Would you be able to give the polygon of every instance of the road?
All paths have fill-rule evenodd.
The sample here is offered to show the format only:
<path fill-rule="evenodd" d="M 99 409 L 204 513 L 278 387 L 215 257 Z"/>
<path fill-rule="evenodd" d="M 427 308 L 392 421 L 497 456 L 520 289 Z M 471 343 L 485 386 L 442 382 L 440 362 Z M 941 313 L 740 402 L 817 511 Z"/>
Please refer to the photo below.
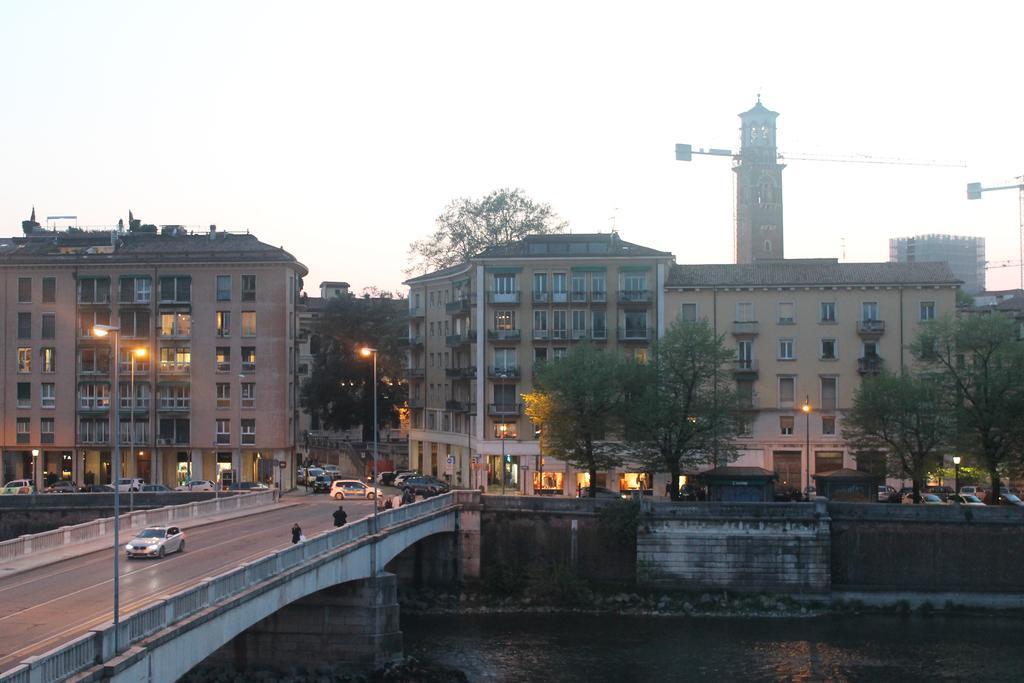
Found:
<path fill-rule="evenodd" d="M 308 537 L 333 526 L 332 514 L 338 503 L 324 495 L 285 497 L 284 502 L 297 502 L 295 506 L 190 529 L 182 525 L 186 538 L 186 550 L 160 559 L 127 561 L 122 550 L 120 566 L 120 614 L 125 615 L 156 599 L 180 590 L 203 578 L 220 574 L 242 563 L 290 546 L 290 529 L 296 521 Z M 47 651 L 113 618 L 113 549 L 94 552 L 0 580 L 0 672 L 8 670 L 27 657 Z M 350 523 L 372 513 L 372 502 L 350 500 L 343 502 Z M 122 545 L 130 540 L 130 536 L 121 540 Z"/>

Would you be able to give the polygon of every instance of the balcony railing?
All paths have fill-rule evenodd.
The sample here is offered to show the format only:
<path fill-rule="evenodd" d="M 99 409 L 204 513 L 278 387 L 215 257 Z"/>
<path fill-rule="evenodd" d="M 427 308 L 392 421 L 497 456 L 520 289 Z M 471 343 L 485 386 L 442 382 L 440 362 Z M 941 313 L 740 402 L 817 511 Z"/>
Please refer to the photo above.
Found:
<path fill-rule="evenodd" d="M 522 403 L 516 403 L 506 404 L 502 403 L 493 403 L 488 405 L 488 415 L 493 416 L 517 416 L 522 414 Z"/>
<path fill-rule="evenodd" d="M 758 364 L 756 359 L 738 359 L 733 361 L 733 371 L 737 376 L 756 377 L 758 373 Z"/>
<path fill-rule="evenodd" d="M 446 368 L 445 372 L 447 377 L 457 379 L 475 379 L 476 375 L 476 367 L 461 367 L 459 368 Z"/>
<path fill-rule="evenodd" d="M 580 341 L 588 339 L 588 335 L 587 330 L 583 329 L 572 329 L 569 334 L 572 341 Z"/>
<path fill-rule="evenodd" d="M 569 337 L 568 330 L 564 329 L 556 329 L 551 331 L 551 340 L 567 340 Z"/>
<path fill-rule="evenodd" d="M 857 323 L 857 331 L 860 336 L 877 336 L 883 334 L 885 330 L 885 323 L 881 320 L 859 320 Z"/>
<path fill-rule="evenodd" d="M 620 303 L 629 304 L 647 304 L 651 302 L 652 295 L 651 290 L 619 290 L 618 297 Z"/>
<path fill-rule="evenodd" d="M 494 379 L 514 379 L 520 377 L 520 368 L 517 366 L 490 366 L 488 369 L 488 377 Z"/>
<path fill-rule="evenodd" d="M 624 342 L 648 342 L 650 339 L 650 330 L 645 328 L 618 328 L 618 340 Z"/>
<path fill-rule="evenodd" d="M 548 292 L 544 291 L 532 291 L 532 299 L 533 303 L 538 304 L 547 304 L 550 300 L 550 296 Z"/>
<path fill-rule="evenodd" d="M 473 304 L 473 297 L 463 297 L 445 304 L 445 309 L 446 313 L 456 315 L 470 312 L 471 307 Z"/>
<path fill-rule="evenodd" d="M 472 330 L 446 336 L 446 345 L 448 346 L 455 347 L 472 343 L 476 340 L 476 332 Z"/>
<path fill-rule="evenodd" d="M 408 345 L 414 347 L 419 346 L 423 346 L 425 342 L 424 335 L 420 334 L 418 335 L 410 335 L 408 338 Z"/>
<path fill-rule="evenodd" d="M 488 339 L 500 341 L 518 341 L 521 337 L 521 331 L 518 329 L 501 329 L 497 330 L 487 330 Z"/>
<path fill-rule="evenodd" d="M 419 409 L 424 407 L 424 399 L 416 397 L 407 399 L 408 407 L 413 408 Z"/>
<path fill-rule="evenodd" d="M 425 313 L 425 308 L 422 306 L 418 307 L 410 307 L 408 311 L 408 317 L 412 319 L 420 318 L 424 317 Z"/>
<path fill-rule="evenodd" d="M 602 327 L 600 328 L 594 328 L 590 331 L 591 333 L 591 339 L 595 341 L 607 341 L 607 332 L 606 328 Z"/>
<path fill-rule="evenodd" d="M 416 378 L 421 378 L 425 376 L 425 368 L 419 367 L 405 367 L 405 373 L 407 377 Z"/>
<path fill-rule="evenodd" d="M 592 303 L 607 303 L 607 292 L 604 290 L 596 290 L 591 292 L 590 301 Z"/>
<path fill-rule="evenodd" d="M 567 303 L 569 296 L 567 291 L 555 291 L 557 292 L 552 292 L 551 299 L 552 303 Z"/>
<path fill-rule="evenodd" d="M 534 329 L 532 333 L 533 339 L 537 341 L 545 341 L 550 339 L 550 334 L 549 330 L 543 329 L 545 330 Z"/>
<path fill-rule="evenodd" d="M 184 362 L 174 362 L 160 361 L 159 366 L 159 372 L 162 374 L 190 374 L 190 363 Z"/>
<path fill-rule="evenodd" d="M 575 290 L 571 292 L 571 299 L 572 303 L 586 303 L 588 300 L 588 293 L 584 291 Z"/>
<path fill-rule="evenodd" d="M 487 294 L 487 302 L 490 304 L 519 304 L 521 299 L 521 292 L 497 292 L 489 291 Z"/>
<path fill-rule="evenodd" d="M 755 336 L 759 334 L 759 325 L 758 321 L 733 321 L 732 334 L 735 336 Z"/>
<path fill-rule="evenodd" d="M 469 403 L 465 401 L 453 400 L 446 400 L 446 410 L 456 412 L 467 412 L 469 409 Z"/>
<path fill-rule="evenodd" d="M 881 372 L 883 368 L 883 359 L 877 355 L 871 355 L 859 358 L 858 359 L 858 372 L 863 375 L 866 374 L 877 374 Z"/>

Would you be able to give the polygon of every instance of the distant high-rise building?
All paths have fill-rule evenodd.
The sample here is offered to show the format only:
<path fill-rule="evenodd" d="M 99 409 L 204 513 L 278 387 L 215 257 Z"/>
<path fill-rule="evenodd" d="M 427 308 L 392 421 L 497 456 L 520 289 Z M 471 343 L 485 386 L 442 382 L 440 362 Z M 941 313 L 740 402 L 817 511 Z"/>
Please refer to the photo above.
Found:
<path fill-rule="evenodd" d="M 976 294 L 985 290 L 985 238 L 937 234 L 929 234 L 911 237 L 893 238 L 889 239 L 890 262 L 947 262 L 957 278 L 963 281 L 962 290 L 969 294 Z"/>
<path fill-rule="evenodd" d="M 758 100 L 754 107 L 741 114 L 741 146 L 734 169 L 737 179 L 735 262 L 741 264 L 767 260 L 780 260 L 784 258 L 783 208 L 782 197 L 782 174 L 783 164 L 779 163 L 776 141 L 776 120 L 778 113 L 769 110 Z"/>

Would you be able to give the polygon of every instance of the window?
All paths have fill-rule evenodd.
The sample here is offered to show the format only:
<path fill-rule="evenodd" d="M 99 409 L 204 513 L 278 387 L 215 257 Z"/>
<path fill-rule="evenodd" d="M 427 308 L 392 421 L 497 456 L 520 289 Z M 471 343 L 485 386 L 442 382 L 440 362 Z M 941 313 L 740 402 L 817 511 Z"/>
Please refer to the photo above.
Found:
<path fill-rule="evenodd" d="M 567 325 L 567 311 L 563 309 L 557 309 L 552 312 L 552 338 L 562 340 L 568 338 Z"/>
<path fill-rule="evenodd" d="M 588 310 L 572 310 L 571 315 L 572 335 L 574 339 L 582 339 L 585 335 Z"/>
<path fill-rule="evenodd" d="M 109 325 L 110 321 L 110 310 L 86 310 L 79 313 L 79 336 L 84 337 L 95 337 L 94 331 L 95 325 Z"/>
<path fill-rule="evenodd" d="M 105 419 L 81 418 L 79 424 L 79 443 L 87 443 L 104 444 L 109 442 L 109 422 Z"/>
<path fill-rule="evenodd" d="M 647 311 L 628 311 L 624 313 L 624 325 L 625 339 L 647 339 Z"/>
<path fill-rule="evenodd" d="M 241 337 L 256 337 L 257 317 L 255 311 L 243 311 L 241 314 Z"/>
<path fill-rule="evenodd" d="M 190 421 L 186 418 L 161 418 L 159 424 L 159 439 L 161 443 L 170 444 L 188 444 L 190 440 Z"/>
<path fill-rule="evenodd" d="M 27 373 L 31 372 L 31 367 L 32 353 L 31 348 L 24 347 L 20 347 L 17 349 L 18 361 L 18 373 Z"/>
<path fill-rule="evenodd" d="M 820 358 L 823 360 L 837 360 L 837 345 L 835 339 L 825 338 L 821 340 L 821 347 Z"/>
<path fill-rule="evenodd" d="M 55 408 L 55 383 L 42 383 L 40 391 L 40 406 L 43 408 Z"/>
<path fill-rule="evenodd" d="M 820 321 L 824 323 L 832 323 L 836 322 L 836 306 L 835 302 L 820 302 Z"/>
<path fill-rule="evenodd" d="M 680 320 L 687 322 L 695 322 L 697 319 L 697 303 L 683 303 L 681 306 Z"/>
<path fill-rule="evenodd" d="M 226 419 L 216 419 L 216 443 L 220 445 L 230 444 L 230 420 Z"/>
<path fill-rule="evenodd" d="M 780 434 L 786 436 L 794 435 L 794 416 L 779 416 Z"/>
<path fill-rule="evenodd" d="M 55 373 L 55 348 L 51 347 L 44 347 L 40 349 L 41 372 L 46 373 Z"/>
<path fill-rule="evenodd" d="M 255 419 L 241 419 L 241 445 L 254 445 L 256 438 L 256 430 Z"/>
<path fill-rule="evenodd" d="M 794 403 L 795 391 L 795 377 L 780 377 L 778 381 L 779 391 L 779 408 L 792 407 Z"/>
<path fill-rule="evenodd" d="M 186 384 L 163 384 L 158 388 L 159 396 L 159 410 L 190 410 L 190 385 Z"/>
<path fill-rule="evenodd" d="M 795 360 L 794 339 L 779 339 L 779 353 L 778 360 Z"/>
<path fill-rule="evenodd" d="M 230 384 L 226 383 L 217 383 L 216 388 L 216 399 L 217 397 L 216 406 L 218 408 L 231 408 L 231 403 Z"/>
<path fill-rule="evenodd" d="M 110 408 L 110 385 L 106 383 L 82 383 L 79 388 L 79 406 L 81 410 L 103 410 Z"/>
<path fill-rule="evenodd" d="M 50 444 L 54 443 L 54 432 L 55 422 L 53 417 L 40 418 L 40 443 L 45 444 Z"/>
<path fill-rule="evenodd" d="M 135 382 L 135 410 L 148 410 L 151 396 L 149 383 L 145 383 Z M 120 384 L 119 399 L 119 404 L 122 409 L 129 410 L 133 409 L 131 394 L 131 382 Z"/>
<path fill-rule="evenodd" d="M 495 384 L 493 388 L 494 403 L 498 410 L 502 412 L 510 412 L 515 409 L 517 401 L 516 384 Z"/>
<path fill-rule="evenodd" d="M 56 287 L 56 277 L 44 277 L 42 280 L 42 303 L 55 303 Z"/>
<path fill-rule="evenodd" d="M 567 288 L 567 277 L 566 273 L 552 273 L 552 301 L 555 303 L 566 303 L 568 299 Z"/>
<path fill-rule="evenodd" d="M 160 361 L 159 370 L 162 372 L 189 372 L 190 368 L 190 347 L 162 347 L 160 350 Z"/>
<path fill-rule="evenodd" d="M 756 320 L 754 314 L 754 305 L 750 302 L 741 302 L 736 304 L 736 322 L 755 322 Z"/>
<path fill-rule="evenodd" d="M 241 302 L 256 302 L 256 274 L 244 274 L 240 276 L 241 284 Z"/>
<path fill-rule="evenodd" d="M 513 373 L 518 369 L 515 349 L 498 348 L 494 350 L 495 368 L 496 375 L 508 375 Z"/>
<path fill-rule="evenodd" d="M 135 430 L 134 439 L 134 444 L 145 444 L 149 443 L 149 421 L 136 418 L 134 425 Z M 126 445 L 130 443 L 132 422 L 128 421 L 121 421 L 120 442 Z"/>
<path fill-rule="evenodd" d="M 494 302 L 512 302 L 516 301 L 516 278 L 514 274 L 503 274 L 495 273 L 493 277 Z"/>
<path fill-rule="evenodd" d="M 877 302 L 862 302 L 862 321 L 875 321 L 879 320 L 879 306 Z"/>
<path fill-rule="evenodd" d="M 150 357 L 147 353 L 144 357 L 140 357 L 134 353 L 134 349 L 120 349 L 119 371 L 123 376 L 123 378 L 129 378 L 132 370 L 132 363 L 134 359 L 134 369 L 136 377 L 148 373 L 150 369 Z"/>
<path fill-rule="evenodd" d="M 18 277 L 18 303 L 32 303 L 32 277 Z"/>
<path fill-rule="evenodd" d="M 607 338 L 606 313 L 604 310 L 595 310 L 591 312 L 591 334 L 594 340 L 602 340 Z"/>
<path fill-rule="evenodd" d="M 103 304 L 110 302 L 109 290 L 110 290 L 110 278 L 97 278 L 88 277 L 79 279 L 79 303 Z"/>
<path fill-rule="evenodd" d="M 241 347 L 241 369 L 243 373 L 251 373 L 256 371 L 256 351 L 255 347 Z"/>
<path fill-rule="evenodd" d="M 255 391 L 255 383 L 241 383 L 241 407 L 248 409 L 255 408 L 255 402 L 256 398 Z"/>
<path fill-rule="evenodd" d="M 935 319 L 935 302 L 931 301 L 922 301 L 920 304 L 920 314 L 919 319 L 922 321 L 930 321 Z"/>
<path fill-rule="evenodd" d="M 737 341 L 737 368 L 747 370 L 753 369 L 754 365 L 752 353 L 752 341 L 747 340 Z"/>
<path fill-rule="evenodd" d="M 232 284 L 230 275 L 218 275 L 216 278 L 216 301 L 230 301 Z"/>
<path fill-rule="evenodd" d="M 646 282 L 647 280 L 646 273 L 627 273 L 623 275 L 623 299 L 627 301 L 633 300 L 642 301 L 646 295 Z"/>
<path fill-rule="evenodd" d="M 823 377 L 820 379 L 821 387 L 821 409 L 824 411 L 833 411 L 837 409 L 837 377 Z"/>
<path fill-rule="evenodd" d="M 577 302 L 586 302 L 586 277 L 584 273 L 572 273 L 571 278 L 571 283 L 572 301 Z"/>
<path fill-rule="evenodd" d="M 833 416 L 822 416 L 822 434 L 828 436 L 834 436 L 836 433 L 836 418 Z"/>
<path fill-rule="evenodd" d="M 51 339 L 55 338 L 55 313 L 41 313 L 41 339 Z"/>
<path fill-rule="evenodd" d="M 563 358 L 567 355 L 567 347 L 556 347 L 552 349 L 552 359 L 555 360 Z"/>
<path fill-rule="evenodd" d="M 868 358 L 876 358 L 878 355 L 878 348 L 876 342 L 863 342 L 863 357 Z M 957 360 L 961 361 L 958 365 L 962 367 L 962 357 Z"/>
<path fill-rule="evenodd" d="M 545 310 L 534 310 L 533 315 L 533 335 L 534 339 L 548 339 L 548 312 Z"/>
<path fill-rule="evenodd" d="M 160 303 L 191 303 L 191 277 L 187 276 L 164 276 L 160 278 Z"/>
<path fill-rule="evenodd" d="M 795 323 L 795 305 L 791 302 L 781 302 L 779 305 L 779 311 L 778 324 L 783 325 L 790 325 Z"/>
<path fill-rule="evenodd" d="M 740 409 L 754 409 L 754 381 L 737 381 L 737 398 Z"/>
<path fill-rule="evenodd" d="M 19 312 L 17 315 L 17 335 L 19 339 L 31 339 L 31 312 Z"/>
<path fill-rule="evenodd" d="M 20 417 L 16 419 L 16 443 L 30 443 L 30 418 L 22 418 Z"/>
<path fill-rule="evenodd" d="M 230 337 L 231 320 L 230 311 L 216 311 L 216 336 L 223 338 Z"/>
<path fill-rule="evenodd" d="M 122 277 L 120 281 L 120 286 L 119 299 L 121 303 L 130 304 L 147 304 L 151 302 L 152 290 L 151 279 L 147 276 L 136 276 L 132 277 Z"/>
<path fill-rule="evenodd" d="M 159 336 L 164 337 L 187 337 L 191 335 L 191 317 L 190 313 L 177 312 L 173 313 L 162 313 L 160 316 L 160 327 Z"/>
<path fill-rule="evenodd" d="M 17 382 L 17 408 L 31 408 L 31 382 Z"/>
<path fill-rule="evenodd" d="M 494 326 L 495 330 L 511 330 L 515 329 L 515 313 L 511 310 L 496 310 L 494 316 Z"/>
<path fill-rule="evenodd" d="M 135 339 L 147 339 L 150 335 L 150 311 L 146 310 L 140 310 L 120 309 L 119 316 L 122 337 L 126 339 L 130 338 Z"/>
<path fill-rule="evenodd" d="M 109 371 L 109 350 L 105 348 L 85 348 L 80 351 L 79 356 L 79 369 L 80 373 L 105 373 Z"/>
<path fill-rule="evenodd" d="M 592 273 L 591 280 L 592 300 L 596 302 L 606 301 L 607 293 L 607 286 L 606 275 L 603 273 Z"/>

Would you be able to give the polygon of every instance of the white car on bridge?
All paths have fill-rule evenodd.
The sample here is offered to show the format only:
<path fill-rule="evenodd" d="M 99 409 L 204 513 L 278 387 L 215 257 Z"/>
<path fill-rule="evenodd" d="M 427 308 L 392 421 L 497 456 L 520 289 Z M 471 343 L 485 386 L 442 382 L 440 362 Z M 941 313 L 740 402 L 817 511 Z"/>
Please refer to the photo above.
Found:
<path fill-rule="evenodd" d="M 128 558 L 139 557 L 157 557 L 162 558 L 168 553 L 184 551 L 185 543 L 184 533 L 177 527 L 172 526 L 168 527 L 152 526 L 144 529 L 124 547 Z"/>

